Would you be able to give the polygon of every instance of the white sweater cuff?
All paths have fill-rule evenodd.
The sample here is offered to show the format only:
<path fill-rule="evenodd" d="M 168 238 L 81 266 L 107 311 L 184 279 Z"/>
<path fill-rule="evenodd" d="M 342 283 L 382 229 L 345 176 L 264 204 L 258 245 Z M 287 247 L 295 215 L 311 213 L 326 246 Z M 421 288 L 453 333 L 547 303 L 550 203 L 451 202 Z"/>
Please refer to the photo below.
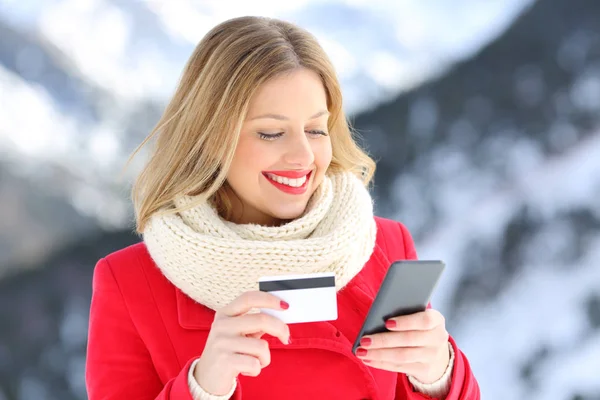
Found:
<path fill-rule="evenodd" d="M 225 395 L 219 396 L 211 394 L 207 392 L 199 385 L 194 376 L 194 372 L 196 364 L 199 360 L 198 358 L 191 364 L 188 375 L 188 384 L 193 400 L 227 400 L 231 398 L 236 389 L 237 385 L 237 380 L 234 380 L 233 385 L 229 393 Z"/>
<path fill-rule="evenodd" d="M 439 400 L 444 400 L 449 392 L 451 385 L 451 380 L 455 357 L 454 349 L 450 343 L 448 343 L 450 357 L 448 365 L 443 375 L 435 382 L 428 384 L 422 383 L 413 377 L 412 376 L 408 376 L 409 381 L 417 391 Z"/>

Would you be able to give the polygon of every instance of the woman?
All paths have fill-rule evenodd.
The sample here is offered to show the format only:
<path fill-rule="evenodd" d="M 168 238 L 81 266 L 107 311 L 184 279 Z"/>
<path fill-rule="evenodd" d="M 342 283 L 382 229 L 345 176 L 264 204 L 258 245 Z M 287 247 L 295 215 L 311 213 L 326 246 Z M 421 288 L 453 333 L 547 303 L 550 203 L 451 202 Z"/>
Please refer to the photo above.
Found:
<path fill-rule="evenodd" d="M 364 337 L 355 355 L 350 349 L 391 260 L 417 258 L 411 237 L 402 224 L 373 216 L 371 199 L 366 187 L 374 171 L 374 162 L 355 145 L 344 115 L 340 90 L 332 65 L 313 36 L 292 24 L 267 18 L 245 17 L 226 21 L 209 32 L 190 57 L 177 91 L 151 136 L 157 136 L 153 154 L 133 187 L 137 231 L 143 235 L 143 242 L 113 253 L 98 262 L 94 273 L 86 377 L 89 399 L 418 399 L 479 400 L 479 390 L 466 359 L 446 332 L 442 315 L 433 309 L 388 321 L 389 332 Z M 335 272 L 337 292 L 338 320 L 288 325 L 258 309 L 285 310 L 289 305 L 270 294 L 257 291 L 257 280 L 263 276 L 320 272 Z"/>

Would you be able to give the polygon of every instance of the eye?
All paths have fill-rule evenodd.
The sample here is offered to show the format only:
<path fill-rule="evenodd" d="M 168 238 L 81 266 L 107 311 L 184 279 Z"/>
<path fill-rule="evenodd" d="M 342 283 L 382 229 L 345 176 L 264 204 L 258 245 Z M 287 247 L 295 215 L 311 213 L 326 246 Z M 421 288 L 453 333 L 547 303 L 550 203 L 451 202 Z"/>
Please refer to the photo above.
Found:
<path fill-rule="evenodd" d="M 272 141 L 277 139 L 282 136 L 283 136 L 284 132 L 272 133 L 273 134 L 268 133 L 258 132 L 259 138 L 263 140 Z M 322 130 L 307 130 L 306 132 L 309 134 L 319 136 L 328 136 L 328 133 Z"/>
<path fill-rule="evenodd" d="M 265 140 L 271 141 L 276 139 L 282 136 L 284 132 L 280 132 L 272 134 L 268 134 L 260 132 L 258 132 L 260 139 Z"/>
<path fill-rule="evenodd" d="M 312 135 L 323 136 L 328 136 L 328 133 L 322 130 L 308 130 L 306 132 Z"/>

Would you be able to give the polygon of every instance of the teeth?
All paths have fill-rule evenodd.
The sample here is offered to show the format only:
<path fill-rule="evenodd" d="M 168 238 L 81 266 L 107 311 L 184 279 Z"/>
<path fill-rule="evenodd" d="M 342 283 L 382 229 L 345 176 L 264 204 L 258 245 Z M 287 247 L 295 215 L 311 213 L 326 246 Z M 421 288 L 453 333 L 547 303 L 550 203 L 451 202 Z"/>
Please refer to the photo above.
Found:
<path fill-rule="evenodd" d="M 270 179 L 279 183 L 282 184 L 292 187 L 300 187 L 306 182 L 307 176 L 305 176 L 301 178 L 294 179 L 290 179 L 285 177 L 278 176 L 273 174 L 267 174 L 267 175 Z"/>

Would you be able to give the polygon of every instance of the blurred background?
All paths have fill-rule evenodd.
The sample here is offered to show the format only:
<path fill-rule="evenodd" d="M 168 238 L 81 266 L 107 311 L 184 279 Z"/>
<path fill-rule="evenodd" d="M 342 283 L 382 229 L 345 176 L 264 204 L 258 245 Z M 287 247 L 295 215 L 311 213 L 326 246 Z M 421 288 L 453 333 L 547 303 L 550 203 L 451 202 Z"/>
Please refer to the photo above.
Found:
<path fill-rule="evenodd" d="M 84 366 L 92 270 L 99 257 L 140 240 L 133 234 L 129 187 L 144 158 L 144 154 L 122 175 L 125 159 L 156 123 L 194 46 L 209 29 L 223 20 L 240 15 L 274 16 L 295 22 L 314 33 L 333 60 L 344 88 L 345 107 L 369 152 L 379 161 L 374 190 L 377 214 L 403 221 L 413 233 L 421 258 L 442 258 L 448 267 L 432 302 L 447 316 L 448 329 L 469 358 L 486 400 L 515 399 L 600 400 L 600 2 L 596 0 L 378 0 L 315 0 L 238 2 L 187 0 L 0 0 L 0 400 L 85 399 Z"/>

